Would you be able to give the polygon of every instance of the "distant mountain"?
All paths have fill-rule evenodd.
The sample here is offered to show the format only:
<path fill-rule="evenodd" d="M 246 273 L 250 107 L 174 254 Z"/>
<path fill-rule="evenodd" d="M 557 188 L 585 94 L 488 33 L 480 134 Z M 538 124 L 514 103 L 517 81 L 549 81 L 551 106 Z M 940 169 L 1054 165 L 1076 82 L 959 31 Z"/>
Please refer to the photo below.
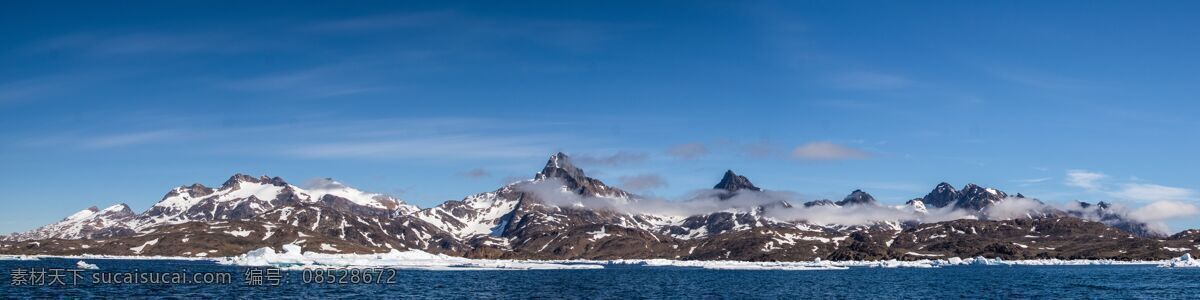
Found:
<path fill-rule="evenodd" d="M 950 206 L 961 209 L 972 211 L 980 211 L 987 207 L 1006 199 L 1008 196 L 1005 192 L 992 188 L 987 188 L 972 184 L 967 184 L 961 191 L 957 190 L 948 183 L 942 182 L 923 198 L 921 202 L 927 207 L 940 208 Z"/>
<path fill-rule="evenodd" d="M 978 211 L 1004 200 L 1009 197 L 1005 192 L 992 188 L 987 188 L 972 184 L 968 184 L 959 192 L 959 196 L 954 206 L 961 209 L 974 211 Z"/>
<path fill-rule="evenodd" d="M 874 197 L 867 193 L 860 190 L 854 190 L 851 194 L 847 195 L 844 199 L 835 203 L 840 206 L 855 205 L 877 205 L 878 203 Z"/>
<path fill-rule="evenodd" d="M 835 206 L 839 205 L 830 200 L 826 199 L 822 199 L 818 200 L 810 201 L 803 203 L 804 208 L 805 207 L 824 206 Z"/>
<path fill-rule="evenodd" d="M 104 238 L 132 234 L 130 223 L 134 220 L 135 215 L 126 204 L 117 204 L 101 210 L 94 206 L 75 213 L 58 222 L 41 227 L 28 232 L 18 233 L 5 237 L 6 240 L 31 240 L 54 239 L 81 239 Z"/>
<path fill-rule="evenodd" d="M 866 191 L 856 190 L 839 201 L 815 200 L 794 207 L 785 196 L 755 186 L 748 178 L 727 170 L 712 190 L 701 191 L 695 199 L 677 203 L 655 203 L 588 176 L 563 153 L 555 153 L 532 178 L 507 184 L 497 189 L 422 209 L 390 196 L 358 190 L 332 179 L 315 180 L 301 188 L 276 177 L 235 174 L 215 189 L 199 184 L 175 187 L 147 211 L 137 215 L 122 204 L 103 209 L 89 208 L 60 221 L 28 232 L 12 234 L 0 240 L 0 254 L 55 254 L 158 255 L 204 257 L 237 255 L 260 247 L 302 246 L 303 250 L 330 253 L 373 253 L 407 249 L 478 258 L 545 259 L 589 259 L 652 258 L 707 260 L 917 259 L 935 257 L 1070 258 L 1161 259 L 1179 256 L 1180 249 L 1193 252 L 1200 235 L 1189 230 L 1170 237 L 1152 236 L 1148 225 L 1131 220 L 1107 203 L 1077 205 L 1081 208 L 1063 211 L 1039 211 L 992 219 L 996 205 L 1025 196 L 1010 197 L 997 189 L 968 184 L 960 191 L 943 182 L 926 195 L 896 207 L 883 206 Z M 957 220 L 926 223 L 914 221 L 950 210 L 958 211 Z"/>
<path fill-rule="evenodd" d="M 416 207 L 389 196 L 362 192 L 329 179 L 322 181 L 311 191 L 289 184 L 279 177 L 255 177 L 236 173 L 216 189 L 197 184 L 177 187 L 168 192 L 161 200 L 144 213 L 135 215 L 124 203 L 100 210 L 93 207 L 75 214 L 62 221 L 26 232 L 6 236 L 5 240 L 32 240 L 52 238 L 68 239 L 116 237 L 152 230 L 160 226 L 196 222 L 207 222 L 214 223 L 224 220 L 248 220 L 278 209 L 294 209 L 307 206 L 319 206 L 354 212 L 359 215 L 391 216 L 408 214 L 417 211 Z"/>
<path fill-rule="evenodd" d="M 953 186 L 945 182 L 943 182 L 938 184 L 935 188 L 922 199 L 922 202 L 925 206 L 939 208 L 955 204 L 959 200 L 960 194 Z"/>

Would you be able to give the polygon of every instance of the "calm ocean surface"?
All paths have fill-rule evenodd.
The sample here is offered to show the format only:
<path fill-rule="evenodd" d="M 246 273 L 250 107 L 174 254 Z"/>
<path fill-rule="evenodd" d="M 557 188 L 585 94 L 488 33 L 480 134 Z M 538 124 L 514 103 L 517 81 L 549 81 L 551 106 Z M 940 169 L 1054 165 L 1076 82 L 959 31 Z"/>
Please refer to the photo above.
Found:
<path fill-rule="evenodd" d="M 930 269 L 905 269 L 852 268 L 848 270 L 795 271 L 721 271 L 685 268 L 609 266 L 601 270 L 485 271 L 423 271 L 403 270 L 395 272 L 394 284 L 329 284 L 303 283 L 302 272 L 284 272 L 279 286 L 250 286 L 245 283 L 247 268 L 218 265 L 212 262 L 133 260 L 87 260 L 101 269 L 82 271 L 76 284 L 47 286 L 13 285 L 15 270 L 47 268 L 78 269 L 75 259 L 43 259 L 39 261 L 0 261 L 0 296 L 7 298 L 85 297 L 128 298 L 174 297 L 179 298 L 342 298 L 365 299 L 410 298 L 842 298 L 865 299 L 894 298 L 1096 298 L 1200 299 L 1200 269 L 1163 269 L 1151 266 L 961 266 Z M 96 272 L 181 272 L 231 275 L 232 282 L 227 284 L 91 284 Z M 71 281 L 69 272 L 63 279 Z"/>

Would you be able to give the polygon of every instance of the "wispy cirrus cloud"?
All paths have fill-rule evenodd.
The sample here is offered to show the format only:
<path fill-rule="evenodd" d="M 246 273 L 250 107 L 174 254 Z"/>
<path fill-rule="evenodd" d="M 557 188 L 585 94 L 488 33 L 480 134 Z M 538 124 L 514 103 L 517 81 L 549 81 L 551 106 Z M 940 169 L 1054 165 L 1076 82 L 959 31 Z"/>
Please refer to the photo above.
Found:
<path fill-rule="evenodd" d="M 411 12 L 407 13 L 389 13 L 354 17 L 342 19 L 319 21 L 305 27 L 309 30 L 317 32 L 354 32 L 399 29 L 420 28 L 441 25 L 446 23 L 464 19 L 463 15 L 457 11 L 446 10 L 442 11 Z"/>
<path fill-rule="evenodd" d="M 232 90 L 258 92 L 273 92 L 282 93 L 301 98 L 320 98 L 351 95 L 372 92 L 384 91 L 390 89 L 386 83 L 376 82 L 377 78 L 362 76 L 363 73 L 374 74 L 371 67 L 356 64 L 342 63 L 315 67 L 306 69 L 274 72 L 255 76 L 221 81 L 220 85 Z"/>
<path fill-rule="evenodd" d="M 871 156 L 868 152 L 861 150 L 840 145 L 826 141 L 812 142 L 798 146 L 791 151 L 791 158 L 806 160 L 822 160 L 826 161 L 837 160 L 842 160 L 865 159 Z"/>
<path fill-rule="evenodd" d="M 234 54 L 269 48 L 267 43 L 279 39 L 266 39 L 235 35 L 224 32 L 184 32 L 136 31 L 134 32 L 107 33 L 83 32 L 54 37 L 30 45 L 26 50 L 33 52 L 66 52 L 82 54 L 107 56 L 114 55 L 175 54 L 196 54 L 200 53 L 223 54 Z"/>
<path fill-rule="evenodd" d="M 351 141 L 302 144 L 281 149 L 283 153 L 304 158 L 363 158 L 386 159 L 426 158 L 514 158 L 539 156 L 549 152 L 549 148 L 536 146 L 546 144 L 546 141 L 531 137 L 503 137 L 472 135 L 455 135 L 451 136 L 442 136 L 388 139 L 369 141 Z"/>
<path fill-rule="evenodd" d="M 40 79 L 27 79 L 15 81 L 0 83 L 0 104 L 17 103 L 31 100 L 54 90 L 61 88 L 61 84 L 55 81 Z"/>
<path fill-rule="evenodd" d="M 776 157 L 782 150 L 774 144 L 768 141 L 763 140 L 744 144 L 739 146 L 740 152 L 749 157 L 754 158 L 767 158 Z"/>
<path fill-rule="evenodd" d="M 1049 181 L 1053 179 L 1052 177 L 1042 177 L 1042 178 L 1020 179 L 1012 180 L 1012 182 L 1014 182 L 1022 184 L 1032 184 L 1041 183 Z"/>
<path fill-rule="evenodd" d="M 647 160 L 649 156 L 645 153 L 624 151 L 619 151 L 609 155 L 578 154 L 572 157 L 573 161 L 585 165 L 607 165 L 612 166 L 639 163 Z"/>
<path fill-rule="evenodd" d="M 1143 182 L 1111 182 L 1108 175 L 1103 173 L 1083 170 L 1069 170 L 1064 185 L 1081 188 L 1090 192 L 1100 193 L 1117 199 L 1144 202 L 1171 201 L 1194 201 L 1198 199 L 1198 194 L 1195 190 L 1187 188 L 1167 186 L 1158 184 Z M 1141 180 L 1134 177 L 1133 181 Z"/>
<path fill-rule="evenodd" d="M 491 176 L 491 172 L 487 170 L 480 168 L 476 168 L 464 172 L 459 174 L 464 177 L 474 179 L 485 178 Z"/>
<path fill-rule="evenodd" d="M 671 147 L 667 150 L 667 154 L 672 157 L 680 159 L 694 159 L 709 154 L 709 149 L 702 143 L 697 142 L 693 143 L 689 143 L 676 145 Z"/>
<path fill-rule="evenodd" d="M 76 130 L 64 132 L 43 132 L 21 139 L 20 145 L 31 147 L 48 147 L 82 151 L 124 147 L 136 145 L 211 154 L 256 153 L 278 157 L 306 159 L 459 159 L 522 158 L 541 157 L 560 147 L 590 143 L 585 139 L 567 138 L 528 129 L 545 125 L 539 121 L 521 122 L 480 118 L 433 118 L 365 119 L 328 121 L 329 116 L 316 115 L 316 121 L 282 121 L 240 126 L 225 126 L 217 117 L 190 116 L 187 122 L 160 120 L 153 116 L 147 117 L 145 122 L 122 122 L 118 124 L 97 125 L 98 129 Z M 170 144 L 184 140 L 190 145 L 181 150 Z M 147 129 L 154 127 L 165 129 Z"/>
<path fill-rule="evenodd" d="M 1100 188 L 1099 182 L 1107 177 L 1107 175 L 1101 173 L 1084 170 L 1069 170 L 1066 174 L 1066 179 L 1065 184 L 1069 186 L 1077 187 L 1089 190 L 1095 190 Z"/>
<path fill-rule="evenodd" d="M 319 123 L 268 129 L 268 132 L 279 132 L 286 137 L 277 145 L 269 145 L 280 153 L 299 158 L 335 159 L 339 158 L 386 159 L 492 159 L 540 157 L 565 144 L 563 137 L 527 130 L 545 125 L 539 121 L 522 122 L 481 118 L 411 118 L 405 119 L 362 120 L 354 122 L 341 122 L 334 125 Z M 330 137 L 323 140 L 314 140 L 304 137 L 313 135 Z M 573 139 L 575 143 L 587 140 Z"/>
<path fill-rule="evenodd" d="M 848 72 L 837 73 L 830 77 L 832 86 L 839 88 L 846 89 L 877 90 L 885 90 L 898 89 L 908 87 L 913 84 L 912 80 L 898 75 L 884 73 L 871 71 L 852 71 Z"/>
<path fill-rule="evenodd" d="M 94 150 L 149 144 L 168 141 L 180 136 L 185 131 L 174 129 L 157 130 L 122 132 L 106 132 L 102 133 L 90 132 L 77 132 L 48 136 L 42 136 L 22 141 L 21 145 L 33 147 L 54 147 L 58 148 L 65 147 L 77 149 Z"/>
<path fill-rule="evenodd" d="M 151 131 L 130 133 L 125 133 L 112 135 L 98 136 L 86 139 L 82 142 L 82 146 L 89 148 L 109 148 L 134 145 L 167 140 L 176 136 L 180 133 L 175 130 L 155 130 Z"/>
<path fill-rule="evenodd" d="M 1196 198 L 1196 192 L 1190 189 L 1145 183 L 1128 183 L 1119 185 L 1117 189 L 1109 192 L 1109 194 L 1116 198 L 1140 201 L 1144 202 L 1166 200 L 1170 201 L 1191 200 Z"/>
<path fill-rule="evenodd" d="M 565 50 L 586 51 L 602 45 L 608 41 L 620 36 L 622 32 L 642 27 L 632 24 L 537 18 L 499 18 L 474 15 L 468 12 L 453 10 L 437 11 L 386 13 L 315 22 L 305 28 L 312 32 L 323 33 L 346 34 L 414 30 L 434 30 L 441 33 L 441 36 L 454 38 L 461 42 L 476 43 L 487 43 L 516 40 L 542 46 L 546 46 Z"/>
<path fill-rule="evenodd" d="M 130 73 L 122 70 L 106 70 L 102 71 L 81 71 L 25 78 L 0 83 L 0 105 L 11 104 L 21 104 L 46 100 L 55 100 L 65 98 L 72 95 L 87 94 L 89 88 L 101 83 L 127 76 Z"/>
<path fill-rule="evenodd" d="M 1041 89 L 1057 90 L 1086 88 L 1092 86 L 1088 81 L 1076 78 L 1043 72 L 1030 69 L 1007 67 L 988 67 L 984 68 L 985 72 L 999 79 L 1013 83 L 1030 87 Z"/>
<path fill-rule="evenodd" d="M 1039 178 L 1015 179 L 1010 181 L 1018 184 L 1018 186 L 1025 187 L 1042 184 L 1050 181 L 1054 179 L 1053 177 L 1043 177 Z"/>
<path fill-rule="evenodd" d="M 667 186 L 667 181 L 662 177 L 656 174 L 638 174 L 640 175 L 624 176 L 618 177 L 618 185 L 623 188 L 636 191 L 644 191 L 663 187 Z"/>

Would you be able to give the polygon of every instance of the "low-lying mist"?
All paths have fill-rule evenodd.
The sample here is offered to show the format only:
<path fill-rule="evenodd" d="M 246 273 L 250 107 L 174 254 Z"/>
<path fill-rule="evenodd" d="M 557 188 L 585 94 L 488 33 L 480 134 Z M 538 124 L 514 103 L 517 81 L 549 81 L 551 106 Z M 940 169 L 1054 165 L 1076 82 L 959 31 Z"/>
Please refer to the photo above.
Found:
<path fill-rule="evenodd" d="M 1164 220 L 1200 215 L 1200 208 L 1188 203 L 1169 201 L 1154 202 L 1133 210 L 1115 204 L 1102 213 L 1096 205 L 1085 207 L 1076 201 L 1059 206 L 1046 204 L 1031 198 L 1008 197 L 980 211 L 970 211 L 949 206 L 940 208 L 930 207 L 924 213 L 908 205 L 889 206 L 872 204 L 839 206 L 829 205 L 816 205 L 805 208 L 804 203 L 814 199 L 806 199 L 799 193 L 784 191 L 762 191 L 742 190 L 735 192 L 709 189 L 695 191 L 676 199 L 647 196 L 636 196 L 632 199 L 584 196 L 565 189 L 563 183 L 555 178 L 518 186 L 519 190 L 533 194 L 547 204 L 562 207 L 612 211 L 630 214 L 642 214 L 672 217 L 683 217 L 722 212 L 760 213 L 764 216 L 783 221 L 800 221 L 823 225 L 865 225 L 883 222 L 911 222 L 930 223 L 962 219 L 1006 220 L 1039 216 L 1057 213 L 1070 213 L 1089 220 L 1104 222 L 1111 221 L 1113 216 L 1125 220 L 1145 223 L 1147 227 L 1159 234 L 1168 234 Z"/>

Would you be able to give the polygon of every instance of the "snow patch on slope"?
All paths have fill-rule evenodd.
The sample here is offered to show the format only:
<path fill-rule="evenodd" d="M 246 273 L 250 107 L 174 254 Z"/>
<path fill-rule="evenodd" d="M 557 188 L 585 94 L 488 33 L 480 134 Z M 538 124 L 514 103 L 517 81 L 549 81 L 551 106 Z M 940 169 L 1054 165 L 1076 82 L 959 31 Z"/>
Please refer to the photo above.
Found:
<path fill-rule="evenodd" d="M 393 197 L 382 194 L 365 192 L 346 185 L 330 178 L 312 181 L 301 192 L 309 195 L 311 201 L 318 201 L 326 195 L 331 195 L 346 199 L 358 205 L 380 209 L 389 209 L 389 205 L 393 207 L 402 214 L 406 214 L 419 210 L 416 206 L 407 204 Z"/>
<path fill-rule="evenodd" d="M 159 239 L 155 239 L 146 242 L 140 246 L 128 248 L 136 254 L 140 254 L 143 252 L 144 248 L 148 246 L 158 244 L 156 243 L 160 240 Z"/>

